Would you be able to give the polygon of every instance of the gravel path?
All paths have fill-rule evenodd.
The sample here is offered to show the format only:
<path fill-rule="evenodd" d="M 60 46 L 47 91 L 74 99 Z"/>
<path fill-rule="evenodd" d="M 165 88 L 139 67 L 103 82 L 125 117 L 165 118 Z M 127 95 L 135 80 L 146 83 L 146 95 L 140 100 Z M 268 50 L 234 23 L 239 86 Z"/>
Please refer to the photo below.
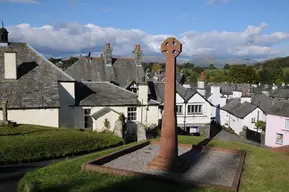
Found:
<path fill-rule="evenodd" d="M 240 158 L 240 156 L 232 153 L 215 151 L 205 150 L 201 152 L 193 151 L 188 148 L 179 147 L 179 156 L 185 157 L 186 161 L 190 164 L 190 168 L 186 172 L 182 174 L 170 173 L 170 175 L 174 175 L 182 179 L 203 183 L 215 184 L 220 185 L 227 186 L 231 186 L 237 169 Z M 132 153 L 130 153 L 125 155 L 107 163 L 102 166 L 104 166 L 126 170 L 145 173 L 156 174 L 168 174 L 168 173 L 152 170 L 147 167 L 148 163 L 153 160 L 154 157 L 158 155 L 159 149 L 159 145 L 149 145 Z"/>

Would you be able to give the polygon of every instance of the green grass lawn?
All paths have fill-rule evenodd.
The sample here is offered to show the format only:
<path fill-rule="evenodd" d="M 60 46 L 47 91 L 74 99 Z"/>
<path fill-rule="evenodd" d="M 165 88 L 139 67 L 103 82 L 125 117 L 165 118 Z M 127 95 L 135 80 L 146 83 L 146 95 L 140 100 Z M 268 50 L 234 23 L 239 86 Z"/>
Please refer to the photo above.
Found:
<path fill-rule="evenodd" d="M 83 152 L 87 152 L 123 143 L 123 140 L 111 134 L 105 133 L 98 133 L 90 131 L 81 131 L 78 129 L 72 129 L 56 128 L 28 125 L 20 125 L 14 128 L 0 127 L 0 164 L 14 164 L 24 162 L 30 162 L 56 158 L 72 154 L 77 154 Z"/>
<path fill-rule="evenodd" d="M 119 176 L 111 176 L 104 174 L 81 171 L 80 167 L 83 163 L 101 156 L 132 145 L 131 143 L 130 145 L 122 146 L 116 149 L 112 149 L 87 155 L 82 157 L 55 163 L 48 166 L 26 174 L 19 183 L 19 191 L 23 191 L 24 184 L 38 183 L 39 187 L 39 191 L 45 192 L 52 191 L 64 191 L 91 192 L 124 191 L 151 191 L 176 191 L 180 192 L 184 191 L 205 192 L 217 192 L 221 190 L 206 188 L 195 189 L 180 185 L 174 184 L 169 182 L 151 181 L 138 178 Z M 258 191 L 266 192 L 287 192 L 289 188 L 289 162 L 288 157 L 278 153 L 274 153 L 267 149 L 259 148 L 254 146 L 232 142 L 228 142 L 213 140 L 207 145 L 213 147 L 231 148 L 244 150 L 247 152 L 240 185 L 239 192 L 246 192 Z M 202 137 L 184 136 L 179 136 L 179 143 L 196 144 L 202 140 Z"/>

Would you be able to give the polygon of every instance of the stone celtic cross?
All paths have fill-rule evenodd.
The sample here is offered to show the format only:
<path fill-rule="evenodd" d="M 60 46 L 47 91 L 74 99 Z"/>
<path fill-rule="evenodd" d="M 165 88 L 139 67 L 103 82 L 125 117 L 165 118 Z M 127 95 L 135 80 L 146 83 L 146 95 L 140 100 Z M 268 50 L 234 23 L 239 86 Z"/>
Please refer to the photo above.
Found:
<path fill-rule="evenodd" d="M 167 39 L 161 44 L 161 51 L 164 55 L 165 57 L 170 58 L 176 58 L 182 51 L 182 44 L 176 39 L 172 37 Z M 168 64 L 167 62 L 166 64 Z"/>
<path fill-rule="evenodd" d="M 160 150 L 159 155 L 150 162 L 149 165 L 150 168 L 158 169 L 167 171 L 171 169 L 174 163 L 178 156 L 178 149 L 177 144 L 178 146 L 176 127 L 177 126 L 176 117 L 175 97 L 176 95 L 176 80 L 175 76 L 176 70 L 176 58 L 182 51 L 182 44 L 175 38 L 172 37 L 165 40 L 161 45 L 161 51 L 166 58 L 165 75 L 165 81 L 164 104 L 164 111 L 162 119 L 162 123 L 160 143 Z"/>

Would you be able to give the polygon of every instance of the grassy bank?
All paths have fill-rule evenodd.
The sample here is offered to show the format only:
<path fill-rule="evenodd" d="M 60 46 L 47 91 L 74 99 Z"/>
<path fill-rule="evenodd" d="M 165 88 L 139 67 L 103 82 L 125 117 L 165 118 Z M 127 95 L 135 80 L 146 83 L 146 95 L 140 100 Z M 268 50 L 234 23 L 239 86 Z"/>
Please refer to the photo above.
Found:
<path fill-rule="evenodd" d="M 38 126 L 28 125 L 20 125 L 14 128 L 10 128 L 0 127 L 0 165 L 7 164 L 12 164 L 37 161 L 62 157 L 72 154 L 77 154 L 91 151 L 123 143 L 121 142 L 123 140 L 111 134 L 105 133 L 98 133 L 90 131 L 85 131 L 74 129 L 55 128 Z"/>
<path fill-rule="evenodd" d="M 193 189 L 185 186 L 173 184 L 168 182 L 152 181 L 129 177 L 124 177 L 110 176 L 105 174 L 84 172 L 80 170 L 80 166 L 84 163 L 106 154 L 122 149 L 131 145 L 129 144 L 112 150 L 108 150 L 91 154 L 78 158 L 59 162 L 26 174 L 19 184 L 19 190 L 22 191 L 25 183 L 39 183 L 39 191 L 45 192 L 52 191 L 76 191 L 91 192 L 122 191 L 175 191 L 216 192 L 221 190 L 211 189 Z M 213 147 L 231 148 L 244 150 L 247 152 L 239 190 L 241 192 L 256 191 L 260 191 L 264 192 L 269 191 L 287 192 L 289 188 L 289 176 L 288 178 L 289 168 L 288 157 L 281 154 L 271 152 L 270 150 L 235 142 L 228 142 L 213 140 L 207 145 Z M 181 136 L 179 136 L 179 143 L 196 144 L 203 140 L 203 137 Z"/>

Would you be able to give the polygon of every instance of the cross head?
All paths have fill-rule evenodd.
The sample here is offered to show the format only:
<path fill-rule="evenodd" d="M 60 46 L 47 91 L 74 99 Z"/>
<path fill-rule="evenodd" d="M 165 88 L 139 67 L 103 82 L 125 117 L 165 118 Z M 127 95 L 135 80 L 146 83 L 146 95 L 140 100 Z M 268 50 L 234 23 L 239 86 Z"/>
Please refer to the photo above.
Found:
<path fill-rule="evenodd" d="M 173 37 L 169 37 L 171 38 L 167 38 L 161 45 L 161 51 L 164 55 L 166 57 L 177 57 L 182 51 L 182 45 L 178 40 Z"/>

